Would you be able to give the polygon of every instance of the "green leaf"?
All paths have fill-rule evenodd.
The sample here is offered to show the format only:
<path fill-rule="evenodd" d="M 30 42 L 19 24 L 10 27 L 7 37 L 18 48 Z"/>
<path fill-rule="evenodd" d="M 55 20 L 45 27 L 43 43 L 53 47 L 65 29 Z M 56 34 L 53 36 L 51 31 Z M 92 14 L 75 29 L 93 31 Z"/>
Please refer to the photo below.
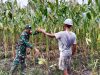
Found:
<path fill-rule="evenodd" d="M 91 2 L 92 4 L 92 0 L 88 0 L 88 4 L 89 6 Z"/>
<path fill-rule="evenodd" d="M 87 14 L 88 19 L 91 19 L 91 15 L 89 11 Z"/>
<path fill-rule="evenodd" d="M 100 12 L 100 0 L 95 0 L 96 3 L 98 7 L 98 8 Z"/>
<path fill-rule="evenodd" d="M 95 0 L 96 4 L 98 4 L 98 0 Z"/>
<path fill-rule="evenodd" d="M 4 24 L 0 23 L 0 29 L 3 29 L 3 25 Z"/>

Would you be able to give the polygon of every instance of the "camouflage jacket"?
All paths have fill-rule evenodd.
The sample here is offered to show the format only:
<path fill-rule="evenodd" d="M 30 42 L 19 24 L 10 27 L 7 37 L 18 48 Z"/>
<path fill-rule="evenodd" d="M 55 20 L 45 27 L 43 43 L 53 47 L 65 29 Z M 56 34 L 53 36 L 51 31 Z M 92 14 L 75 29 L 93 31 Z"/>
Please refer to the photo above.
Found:
<path fill-rule="evenodd" d="M 16 55 L 25 56 L 26 56 L 26 49 L 27 47 L 32 48 L 32 44 L 29 43 L 30 34 L 26 33 L 28 32 L 23 31 L 17 43 L 16 50 Z M 35 35 L 38 33 L 36 32 L 34 32 L 31 34 Z"/>

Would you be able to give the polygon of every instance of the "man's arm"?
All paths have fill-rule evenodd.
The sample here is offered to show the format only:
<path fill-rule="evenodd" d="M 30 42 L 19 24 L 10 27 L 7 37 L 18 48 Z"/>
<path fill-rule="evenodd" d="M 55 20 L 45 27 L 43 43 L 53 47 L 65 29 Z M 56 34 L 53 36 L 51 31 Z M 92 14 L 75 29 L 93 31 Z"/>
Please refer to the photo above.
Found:
<path fill-rule="evenodd" d="M 32 56 L 31 58 L 31 49 L 30 48 L 26 48 L 26 58 L 29 60 L 31 60 Z"/>
<path fill-rule="evenodd" d="M 54 38 L 56 36 L 52 33 L 43 32 L 44 34 L 52 38 Z"/>
<path fill-rule="evenodd" d="M 56 36 L 52 33 L 48 33 L 43 29 L 37 29 L 38 32 L 42 32 L 43 34 L 48 36 L 49 37 L 54 38 Z"/>
<path fill-rule="evenodd" d="M 52 33 L 47 33 L 44 29 L 38 28 L 36 31 L 43 33 L 45 35 L 49 36 L 49 37 L 58 39 L 61 38 L 62 34 L 62 32 Z"/>
<path fill-rule="evenodd" d="M 76 52 L 76 47 L 77 49 L 76 44 L 73 44 L 72 49 L 72 54 L 73 56 Z"/>
<path fill-rule="evenodd" d="M 76 41 L 77 37 L 76 39 L 76 34 L 74 34 L 75 38 L 72 46 L 72 55 L 75 55 L 76 54 L 77 46 L 77 39 Z"/>
<path fill-rule="evenodd" d="M 30 44 L 26 39 L 25 41 L 25 36 L 23 36 L 25 35 L 21 36 L 21 38 L 23 42 L 27 47 L 32 49 L 32 44 Z"/>

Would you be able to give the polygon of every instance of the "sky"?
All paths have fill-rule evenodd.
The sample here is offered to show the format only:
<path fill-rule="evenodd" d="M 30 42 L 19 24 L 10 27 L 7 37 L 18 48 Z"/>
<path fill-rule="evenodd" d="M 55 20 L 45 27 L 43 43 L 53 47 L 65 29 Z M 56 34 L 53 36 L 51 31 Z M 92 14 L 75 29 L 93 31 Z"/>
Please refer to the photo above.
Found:
<path fill-rule="evenodd" d="M 19 7 L 22 8 L 26 7 L 28 3 L 28 0 L 16 0 Z M 85 1 L 81 0 L 75 0 L 80 4 L 84 4 L 82 3 L 87 4 L 88 2 L 88 0 L 83 0 Z M 47 1 L 54 2 L 55 2 L 55 0 L 49 0 Z M 3 4 L 4 3 L 9 0 L 3 0 Z M 69 1 L 71 0 L 67 0 L 65 1 Z M 15 0 L 10 0 L 13 1 Z M 93 1 L 95 0 L 91 0 Z M 0 1 L 1 1 L 2 0 L 0 0 Z M 61 0 L 59 0 L 59 1 L 60 1 Z"/>
<path fill-rule="evenodd" d="M 82 0 L 77 0 L 79 4 L 82 4 Z M 87 5 L 88 1 L 89 0 L 84 0 L 84 4 L 85 2 Z"/>
<path fill-rule="evenodd" d="M 82 4 L 82 0 L 77 0 L 79 4 Z M 84 3 L 87 4 L 88 4 L 88 0 L 84 0 Z M 93 3 L 95 0 L 92 0 Z"/>
<path fill-rule="evenodd" d="M 77 0 L 79 4 L 79 3 L 82 4 L 82 0 Z M 88 2 L 88 0 L 84 0 L 84 3 L 87 3 Z M 54 2 L 55 0 L 48 0 L 48 1 L 51 1 Z M 3 2 L 6 2 L 7 0 L 3 0 Z M 21 1 L 26 2 L 24 0 Z M 67 2 L 68 0 L 66 0 Z M 0 0 L 1 1 L 1 0 Z M 18 0 L 17 0 L 18 1 Z M 20 0 L 19 0 L 20 1 Z"/>

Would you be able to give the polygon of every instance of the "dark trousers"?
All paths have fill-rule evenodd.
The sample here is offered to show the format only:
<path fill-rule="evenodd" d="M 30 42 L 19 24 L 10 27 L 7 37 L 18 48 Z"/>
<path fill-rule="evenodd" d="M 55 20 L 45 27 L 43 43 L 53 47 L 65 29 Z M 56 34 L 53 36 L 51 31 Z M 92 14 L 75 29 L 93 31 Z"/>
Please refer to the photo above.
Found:
<path fill-rule="evenodd" d="M 11 65 L 10 75 L 16 75 L 15 72 L 17 72 L 17 69 L 20 73 L 20 75 L 25 75 L 25 74 L 24 70 L 26 66 L 25 61 L 25 56 L 24 58 L 21 56 L 16 56 L 14 60 L 12 67 Z"/>

